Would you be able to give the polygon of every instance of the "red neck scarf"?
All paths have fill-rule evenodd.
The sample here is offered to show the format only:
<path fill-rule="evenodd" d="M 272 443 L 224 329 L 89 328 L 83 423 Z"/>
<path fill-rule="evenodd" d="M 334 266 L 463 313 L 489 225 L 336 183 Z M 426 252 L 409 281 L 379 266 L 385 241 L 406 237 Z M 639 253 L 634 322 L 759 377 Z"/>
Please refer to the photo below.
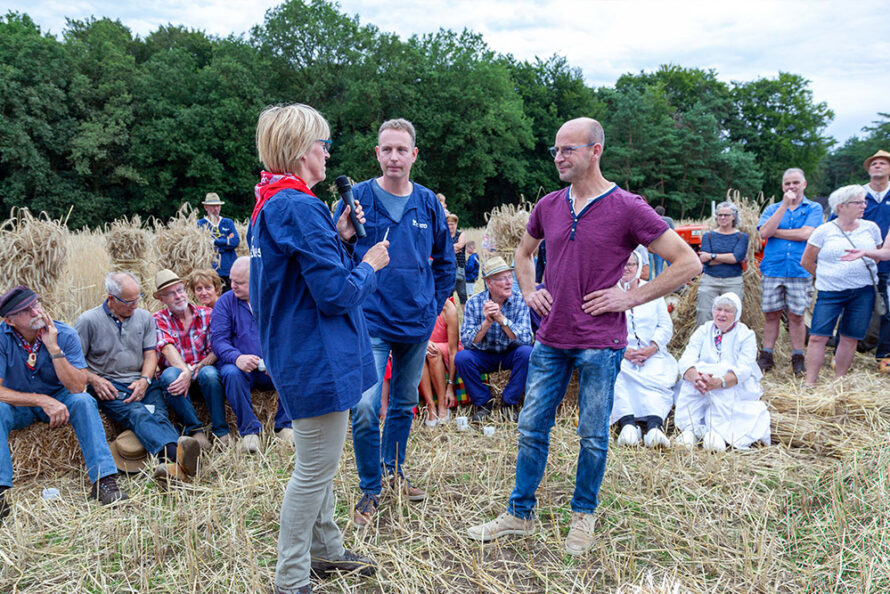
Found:
<path fill-rule="evenodd" d="M 255 187 L 256 204 L 251 216 L 251 223 L 255 223 L 256 219 L 266 202 L 279 191 L 285 189 L 293 189 L 315 197 L 315 195 L 302 179 L 298 176 L 290 173 L 276 174 L 270 173 L 262 170 L 260 182 Z"/>

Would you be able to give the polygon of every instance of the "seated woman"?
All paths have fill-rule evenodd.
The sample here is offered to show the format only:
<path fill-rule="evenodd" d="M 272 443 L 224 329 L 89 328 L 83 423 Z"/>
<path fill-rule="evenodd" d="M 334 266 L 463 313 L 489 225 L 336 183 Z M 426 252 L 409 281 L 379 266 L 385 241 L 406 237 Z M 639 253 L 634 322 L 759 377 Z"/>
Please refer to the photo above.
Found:
<path fill-rule="evenodd" d="M 187 278 L 186 283 L 186 287 L 204 307 L 214 308 L 216 302 L 222 293 L 222 283 L 220 278 L 214 270 L 210 269 L 196 269 L 191 272 Z"/>
<path fill-rule="evenodd" d="M 756 362 L 757 348 L 755 333 L 739 321 L 743 305 L 737 295 L 728 292 L 716 297 L 713 306 L 713 320 L 699 327 L 693 334 L 678 364 L 683 379 L 678 386 L 674 420 L 681 433 L 677 440 L 678 444 L 692 448 L 700 437 L 706 450 L 723 451 L 729 445 L 744 450 L 757 441 L 770 445 L 770 417 L 764 403 L 760 401 L 762 372 Z"/>
<path fill-rule="evenodd" d="M 457 310 L 452 297 L 447 299 L 441 313 L 437 318 L 434 329 L 429 341 L 419 390 L 426 404 L 427 416 L 425 423 L 429 428 L 449 422 L 450 417 L 449 408 L 456 403 L 455 390 L 456 372 L 454 359 L 459 347 L 459 324 Z M 446 370 L 449 377 L 446 381 Z"/>
<path fill-rule="evenodd" d="M 662 425 L 673 404 L 673 387 L 677 380 L 677 362 L 666 349 L 673 333 L 673 325 L 664 299 L 660 298 L 625 311 L 628 331 L 628 344 L 614 388 L 614 400 L 610 422 L 619 424 L 620 430 L 617 445 L 637 445 L 641 438 L 640 424 L 645 425 L 646 431 L 644 440 L 647 447 L 670 447 L 670 443 L 662 429 Z M 618 286 L 625 291 L 632 290 L 645 281 L 639 280 L 644 261 L 640 251 L 634 251 L 629 258 Z"/>

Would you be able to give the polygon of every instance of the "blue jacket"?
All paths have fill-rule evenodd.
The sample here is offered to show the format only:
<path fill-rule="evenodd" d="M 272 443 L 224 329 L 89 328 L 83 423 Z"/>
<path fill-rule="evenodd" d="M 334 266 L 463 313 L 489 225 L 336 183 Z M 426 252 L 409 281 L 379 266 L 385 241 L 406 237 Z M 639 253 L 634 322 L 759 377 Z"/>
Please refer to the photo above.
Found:
<path fill-rule="evenodd" d="M 881 203 L 877 202 L 872 194 L 866 190 L 866 207 L 863 219 L 872 221 L 877 224 L 880 230 L 882 238 L 886 238 L 887 234 L 890 229 L 890 194 L 886 195 Z M 878 273 L 890 273 L 890 260 L 878 262 Z"/>
<path fill-rule="evenodd" d="M 467 259 L 465 267 L 465 277 L 467 282 L 475 282 L 478 276 L 480 267 L 478 254 L 473 252 Z"/>
<path fill-rule="evenodd" d="M 385 208 L 377 203 L 372 187 L 373 179 L 353 186 L 354 198 L 363 206 L 367 236 L 356 241 L 355 252 L 360 258 L 375 244 L 382 241 L 388 229 L 390 263 L 378 273 L 377 289 L 364 303 L 363 308 L 371 336 L 394 342 L 415 343 L 426 341 L 432 333 L 436 320 L 446 300 L 454 292 L 456 263 L 452 240 L 447 225 L 444 212 L 434 193 L 415 182 L 401 219 L 398 224 L 391 218 Z M 343 211 L 343 203 L 341 199 L 334 216 L 335 221 Z"/>
<path fill-rule="evenodd" d="M 227 364 L 234 364 L 237 358 L 243 354 L 255 355 L 262 358 L 259 330 L 248 303 L 237 298 L 231 290 L 225 292 L 218 300 L 214 306 L 210 324 L 211 346 L 219 360 L 218 365 Z"/>
<path fill-rule="evenodd" d="M 366 324 L 360 306 L 376 287 L 376 276 L 371 265 L 358 262 L 339 238 L 327 205 L 318 198 L 287 188 L 270 198 L 257 216 L 248 234 L 251 254 L 250 299 L 259 329 L 261 347 L 265 363 L 289 419 L 307 418 L 350 409 L 360 400 L 362 392 L 376 383 L 377 377 Z"/>
<path fill-rule="evenodd" d="M 214 239 L 214 246 L 219 255 L 219 261 L 214 263 L 214 268 L 220 276 L 225 277 L 229 276 L 231 266 L 237 257 L 236 248 L 241 241 L 234 223 L 231 219 L 221 217 L 219 225 L 215 226 L 205 217 L 197 221 L 198 227 L 208 227 Z M 235 237 L 228 238 L 229 233 L 233 233 Z"/>

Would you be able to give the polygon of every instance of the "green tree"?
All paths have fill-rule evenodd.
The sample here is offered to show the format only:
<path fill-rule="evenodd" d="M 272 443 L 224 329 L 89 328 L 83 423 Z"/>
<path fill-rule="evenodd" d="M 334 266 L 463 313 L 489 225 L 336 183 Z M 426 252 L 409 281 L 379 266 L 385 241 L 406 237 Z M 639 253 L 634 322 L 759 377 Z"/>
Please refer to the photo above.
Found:
<path fill-rule="evenodd" d="M 850 138 L 841 146 L 827 155 L 820 164 L 821 182 L 818 188 L 819 194 L 826 195 L 835 189 L 845 185 L 865 182 L 868 178 L 867 173 L 863 167 L 864 161 L 879 150 L 890 150 L 890 113 L 877 113 L 879 119 L 873 121 L 871 126 L 863 127 L 863 136 L 855 136 Z"/>

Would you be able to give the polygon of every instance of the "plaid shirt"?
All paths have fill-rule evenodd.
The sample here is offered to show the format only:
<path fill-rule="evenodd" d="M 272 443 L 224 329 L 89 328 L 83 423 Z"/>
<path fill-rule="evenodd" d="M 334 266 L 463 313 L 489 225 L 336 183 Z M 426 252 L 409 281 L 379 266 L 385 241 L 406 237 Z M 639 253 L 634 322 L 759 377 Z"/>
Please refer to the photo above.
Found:
<path fill-rule="evenodd" d="M 480 329 L 484 320 L 483 309 L 484 303 L 490 299 L 490 294 L 487 288 L 481 292 L 471 297 L 466 304 L 460 335 L 464 348 L 495 352 L 504 352 L 521 345 L 530 345 L 534 339 L 531 327 L 529 309 L 522 296 L 515 291 L 500 309 L 501 314 L 507 319 L 507 325 L 516 336 L 516 340 L 511 340 L 498 323 L 493 323 L 479 344 L 472 341 Z"/>
<path fill-rule="evenodd" d="M 161 350 L 168 344 L 172 344 L 176 347 L 186 364 L 193 365 L 199 362 L 212 352 L 210 339 L 209 328 L 212 310 L 203 306 L 195 306 L 189 302 L 188 306 L 192 314 L 192 322 L 189 328 L 185 328 L 177 317 L 167 307 L 153 314 L 155 320 L 157 339 L 157 344 L 156 348 L 159 354 L 159 371 L 165 369 L 171 365 L 161 354 Z"/>

